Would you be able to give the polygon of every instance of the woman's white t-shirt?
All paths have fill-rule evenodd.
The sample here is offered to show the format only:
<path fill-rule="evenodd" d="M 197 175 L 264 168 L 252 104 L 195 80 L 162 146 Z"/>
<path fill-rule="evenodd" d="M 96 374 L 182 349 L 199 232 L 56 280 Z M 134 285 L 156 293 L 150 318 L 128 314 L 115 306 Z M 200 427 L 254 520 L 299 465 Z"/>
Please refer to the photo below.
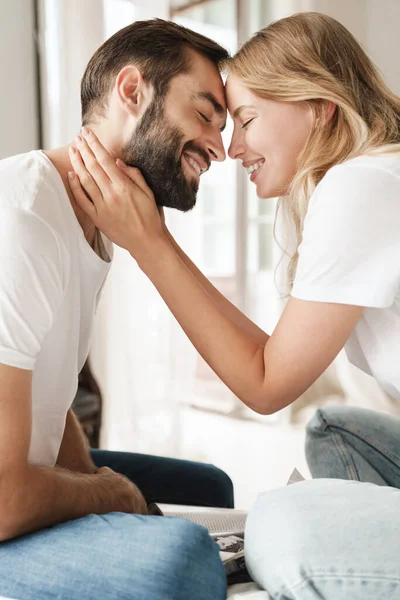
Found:
<path fill-rule="evenodd" d="M 52 466 L 56 461 L 65 426 L 66 415 L 76 393 L 79 373 L 88 355 L 94 312 L 110 263 L 101 259 L 88 244 L 76 217 L 59 173 L 43 152 L 35 151 L 0 161 L 0 363 L 33 371 L 32 388 L 32 433 L 28 459 L 32 463 Z M 111 256 L 112 244 L 103 237 L 106 252 Z"/>
<path fill-rule="evenodd" d="M 292 296 L 304 300 L 365 306 L 365 310 L 345 346 L 345 351 L 350 362 L 374 378 L 392 396 L 400 400 L 400 153 L 355 158 L 330 169 L 316 188 L 311 198 L 304 225 L 302 242 L 299 248 L 299 258 Z"/>

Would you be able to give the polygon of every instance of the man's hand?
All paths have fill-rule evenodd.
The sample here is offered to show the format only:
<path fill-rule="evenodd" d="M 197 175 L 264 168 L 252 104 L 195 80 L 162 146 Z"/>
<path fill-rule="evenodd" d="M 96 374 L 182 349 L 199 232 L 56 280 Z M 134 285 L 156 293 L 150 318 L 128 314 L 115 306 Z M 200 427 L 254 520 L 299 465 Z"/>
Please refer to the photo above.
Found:
<path fill-rule="evenodd" d="M 98 469 L 96 476 L 102 479 L 102 484 L 104 484 L 104 488 L 109 490 L 110 496 L 111 512 L 119 512 L 139 514 L 144 515 L 148 514 L 147 504 L 141 492 L 137 486 L 124 476 L 115 472 L 111 469 L 107 467 L 102 467 Z"/>

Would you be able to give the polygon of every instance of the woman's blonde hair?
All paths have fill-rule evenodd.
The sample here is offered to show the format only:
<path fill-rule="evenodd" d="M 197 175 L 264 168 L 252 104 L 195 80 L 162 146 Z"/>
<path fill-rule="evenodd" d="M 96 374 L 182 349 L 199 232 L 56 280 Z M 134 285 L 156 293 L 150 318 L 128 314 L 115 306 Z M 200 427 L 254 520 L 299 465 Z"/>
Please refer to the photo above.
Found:
<path fill-rule="evenodd" d="M 260 31 L 244 44 L 234 57 L 225 62 L 226 71 L 252 92 L 262 98 L 284 101 L 307 101 L 314 113 L 314 125 L 303 150 L 298 158 L 296 171 L 286 195 L 278 201 L 277 213 L 282 208 L 287 219 L 294 224 L 296 235 L 296 251 L 290 258 L 288 269 L 288 283 L 291 288 L 295 277 L 298 257 L 298 248 L 301 242 L 303 226 L 311 194 L 326 172 L 333 166 L 361 154 L 400 151 L 400 99 L 388 89 L 377 69 L 351 33 L 335 19 L 320 13 L 306 12 L 293 15 L 273 23 Z M 334 116 L 325 124 L 322 100 L 331 101 L 336 105 Z"/>

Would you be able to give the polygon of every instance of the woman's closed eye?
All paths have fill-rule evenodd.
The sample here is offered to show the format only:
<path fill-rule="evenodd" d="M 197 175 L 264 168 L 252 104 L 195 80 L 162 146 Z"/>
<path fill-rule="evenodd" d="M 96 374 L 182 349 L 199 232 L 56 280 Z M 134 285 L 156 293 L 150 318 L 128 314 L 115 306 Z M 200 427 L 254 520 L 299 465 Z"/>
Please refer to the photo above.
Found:
<path fill-rule="evenodd" d="M 255 117 L 248 119 L 241 127 L 241 129 L 247 129 L 247 128 L 249 125 L 256 117 Z"/>

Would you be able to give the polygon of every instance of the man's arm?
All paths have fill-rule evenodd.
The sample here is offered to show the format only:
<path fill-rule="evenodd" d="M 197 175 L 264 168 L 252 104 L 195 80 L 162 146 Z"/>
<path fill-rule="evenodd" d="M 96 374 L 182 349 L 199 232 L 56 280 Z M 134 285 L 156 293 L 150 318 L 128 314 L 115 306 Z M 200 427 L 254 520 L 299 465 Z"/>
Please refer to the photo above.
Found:
<path fill-rule="evenodd" d="M 57 460 L 57 465 L 62 468 L 77 472 L 91 474 L 96 473 L 97 469 L 91 458 L 89 451 L 89 445 L 78 419 L 71 408 L 67 414 L 64 433 Z"/>
<path fill-rule="evenodd" d="M 82 517 L 92 513 L 103 514 L 114 511 L 147 514 L 146 502 L 137 487 L 127 479 L 107 468 L 102 468 L 95 474 L 76 473 L 56 467 L 51 468 L 28 464 L 28 456 L 31 436 L 32 420 L 31 396 L 32 372 L 0 364 L 0 541 L 2 541 L 61 522 Z"/>

